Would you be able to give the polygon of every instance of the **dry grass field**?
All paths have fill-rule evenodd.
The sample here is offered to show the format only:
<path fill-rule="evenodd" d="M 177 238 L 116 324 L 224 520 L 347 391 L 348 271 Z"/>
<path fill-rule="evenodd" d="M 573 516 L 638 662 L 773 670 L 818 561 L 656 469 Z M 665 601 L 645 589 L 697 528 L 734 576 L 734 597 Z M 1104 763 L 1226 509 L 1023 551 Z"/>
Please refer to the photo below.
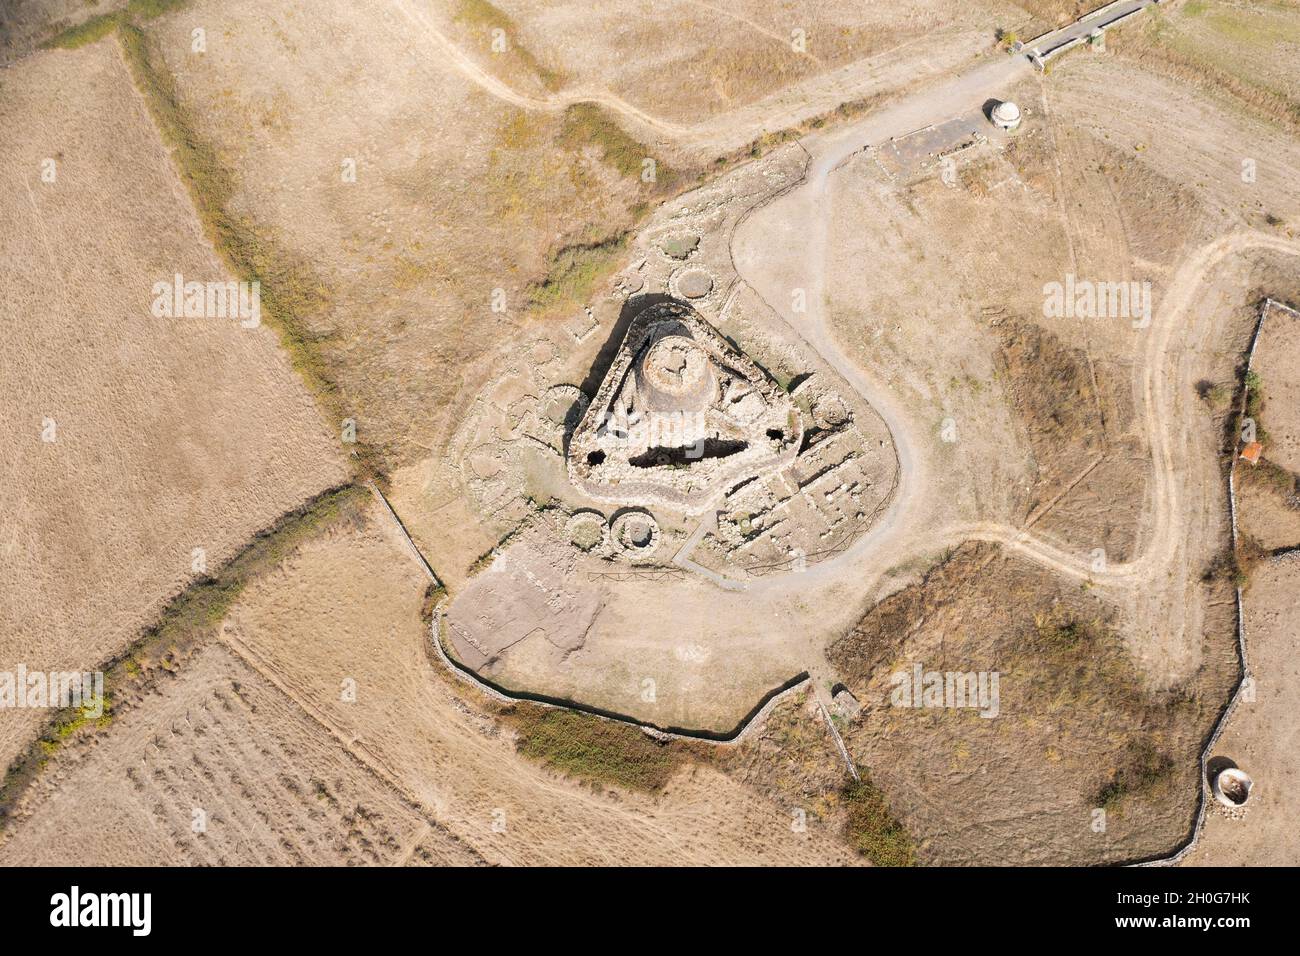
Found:
<path fill-rule="evenodd" d="M 855 630 L 829 649 L 831 661 L 865 709 L 845 737 L 856 762 L 868 769 L 919 844 L 922 862 L 974 864 L 1112 863 L 1165 853 L 1185 835 L 1194 813 L 1199 745 L 1236 675 L 1230 640 L 1234 624 L 1223 581 L 1209 586 L 1215 609 L 1206 625 L 1204 665 L 1185 683 L 1164 690 L 1151 686 L 1125 644 L 1123 613 L 1093 592 L 1059 583 L 1041 569 L 968 546 L 916 584 L 876 606 Z M 977 710 L 911 709 L 891 705 L 894 674 L 909 674 L 918 663 L 926 671 L 1000 673 L 1000 701 L 997 716 L 986 720 Z M 1105 833 L 1092 831 L 1094 808 L 1109 812 Z"/>
<path fill-rule="evenodd" d="M 1241 820 L 1213 811 L 1193 863 L 1293 862 L 1295 558 L 1270 553 L 1300 545 L 1293 316 L 1266 329 L 1251 380 L 1241 366 L 1262 295 L 1300 302 L 1300 97 L 1291 65 L 1300 46 L 1300 5 L 1206 0 L 1166 3 L 1109 36 L 1107 54 L 1081 47 L 1037 74 L 998 50 L 994 35 L 1032 37 L 1095 6 L 1078 0 L 831 2 L 448 0 L 19 1 L 0 16 L 0 314 L 7 332 L 0 395 L 16 427 L 0 485 L 0 668 L 108 670 L 112 707 L 105 719 L 35 710 L 0 711 L 0 863 L 89 865 L 1114 864 L 1163 855 L 1184 839 L 1195 816 L 1200 748 L 1239 676 L 1234 591 L 1241 584 L 1256 696 L 1236 712 L 1216 750 L 1254 773 L 1260 794 Z M 575 500 L 559 454 L 528 430 L 548 388 L 596 382 L 632 298 L 669 290 L 685 268 L 714 277 L 700 312 L 795 397 L 797 380 L 843 392 L 889 508 L 834 560 L 725 589 L 690 565 L 666 563 L 689 538 L 690 516 L 660 514 L 664 556 L 653 586 L 534 532 Z M 503 687 L 581 702 L 661 726 L 730 732 L 770 689 L 808 672 L 734 745 L 672 739 L 568 709 L 505 701 L 451 672 L 433 644 L 449 597 L 447 628 L 471 618 L 509 647 L 466 662 Z M 200 281 L 259 280 L 265 319 L 154 317 L 154 284 L 179 274 Z M 914 669 L 999 674 L 998 712 L 895 706 L 893 684 Z M 1066 278 L 1146 285 L 1155 322 L 1046 314 L 1046 285 Z M 1242 548 L 1232 552 L 1226 477 L 1240 397 L 1265 431 L 1265 461 L 1238 476 Z M 963 83 L 936 85 L 973 65 L 1025 110 L 1014 135 L 993 130 Z M 863 779 L 850 781 L 830 721 Z M 432 581 L 402 528 L 441 578 Z"/>
<path fill-rule="evenodd" d="M 376 448 L 378 467 L 388 469 L 440 450 L 458 413 L 488 374 L 485 361 L 492 347 L 513 337 L 534 312 L 575 308 L 603 266 L 603 243 L 614 249 L 641 204 L 652 201 L 674 179 L 664 162 L 659 183 L 640 182 L 641 156 L 650 155 L 597 112 L 535 114 L 499 102 L 470 82 L 392 4 L 373 4 L 365 31 L 354 30 L 354 5 L 330 1 L 311 4 L 202 1 L 148 25 L 155 69 L 174 76 L 177 101 L 191 136 L 204 143 L 234 184 L 226 205 L 296 260 L 309 262 L 317 299 L 298 316 L 323 375 L 334 387 L 334 407 L 356 421 L 359 444 Z M 191 53 L 191 28 L 202 23 L 211 41 L 205 54 Z"/>
<path fill-rule="evenodd" d="M 342 455 L 268 325 L 245 329 L 237 318 L 155 318 L 151 313 L 154 283 L 182 274 L 189 280 L 227 282 L 231 277 L 209 244 L 113 40 L 76 50 L 37 53 L 0 73 L 0 124 L 8 133 L 0 143 L 0 210 L 7 225 L 0 233 L 0 311 L 7 334 L 6 359 L 0 367 L 0 393 L 14 428 L 0 483 L 0 655 L 8 669 L 20 662 L 35 670 L 94 670 L 153 622 L 172 596 L 229 559 L 252 535 L 317 493 L 348 478 Z M 40 721 L 39 711 L 6 709 L 0 726 L 0 759 L 11 760 Z"/>
<path fill-rule="evenodd" d="M 1291 0 L 1265 0 L 1251 3 L 1244 0 L 1185 0 L 1161 10 L 1135 30 L 1125 31 L 1116 49 L 1122 57 L 1205 92 L 1232 111 L 1245 108 L 1294 133 L 1300 126 L 1300 83 L 1292 66 L 1300 47 L 1300 5 Z"/>
<path fill-rule="evenodd" d="M 901 32 L 850 6 L 789 11 L 833 45 L 822 61 L 790 53 L 790 70 L 771 70 L 768 56 L 785 57 L 767 26 L 705 4 L 683 4 L 695 26 L 684 34 L 671 17 L 619 8 L 495 8 L 484 2 L 435 4 L 398 0 L 371 5 L 366 32 L 351 30 L 354 9 L 349 4 L 201 0 L 147 25 L 157 70 L 172 75 L 186 129 L 208 148 L 234 184 L 228 205 L 297 260 L 309 262 L 320 305 L 299 318 L 340 412 L 357 421 L 359 442 L 374 448 L 383 471 L 412 463 L 444 447 L 456 418 L 499 361 L 490 347 L 511 341 L 533 322 L 568 319 L 589 296 L 596 279 L 613 269 L 626 232 L 658 201 L 693 182 L 720 153 L 696 145 L 712 131 L 674 126 L 715 114 L 873 54 Z M 958 43 L 935 62 L 956 65 L 990 42 L 975 13 L 955 14 L 954 4 L 918 2 L 915 23 L 942 23 Z M 646 58 L 616 58 L 627 40 L 642 51 L 670 32 L 683 57 L 698 49 L 731 62 L 681 69 Z M 884 91 L 911 81 L 914 61 L 894 60 L 870 88 Z M 740 133 L 726 153 L 775 128 L 760 114 L 739 120 Z M 495 28 L 520 33 L 506 53 L 478 52 Z M 719 97 L 708 71 L 736 71 L 743 88 Z M 190 51 L 196 23 L 211 39 L 202 55 Z M 641 180 L 646 158 L 656 159 L 655 183 Z M 950 49 L 944 32 L 928 53 Z M 607 48 L 588 41 L 609 36 Z"/>
<path fill-rule="evenodd" d="M 70 31 L 77 31 L 88 37 L 100 33 L 107 25 L 104 21 L 113 14 L 127 6 L 129 0 L 12 0 L 0 10 L 0 64 L 17 58 L 29 52 L 52 37 Z"/>
<path fill-rule="evenodd" d="M 753 0 L 737 3 L 679 0 L 657 5 L 651 15 L 643 5 L 626 0 L 594 6 L 577 2 L 548 3 L 537 0 L 456 0 L 448 4 L 449 29 L 483 68 L 537 96 L 563 91 L 603 89 L 658 120 L 695 127 L 705 136 L 704 122 L 794 87 L 802 91 L 840 69 L 911 50 L 913 70 L 926 70 L 918 49 L 921 36 L 945 57 L 965 43 L 965 58 L 993 41 L 992 21 L 1016 26 L 1029 19 L 1024 11 L 1010 3 L 961 4 L 946 0 L 911 0 L 885 5 L 799 0 L 774 5 Z M 493 54 L 490 44 L 492 28 L 504 29 L 516 48 L 527 55 Z"/>

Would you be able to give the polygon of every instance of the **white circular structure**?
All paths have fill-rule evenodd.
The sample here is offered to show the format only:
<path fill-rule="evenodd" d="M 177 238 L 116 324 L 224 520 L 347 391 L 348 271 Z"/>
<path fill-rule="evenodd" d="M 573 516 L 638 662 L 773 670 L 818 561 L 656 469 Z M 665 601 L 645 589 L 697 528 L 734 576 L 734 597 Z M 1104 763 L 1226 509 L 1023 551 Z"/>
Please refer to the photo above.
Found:
<path fill-rule="evenodd" d="M 1238 808 L 1246 804 L 1253 786 L 1253 780 L 1246 773 L 1235 767 L 1230 767 L 1218 773 L 1212 784 L 1212 792 L 1219 803 L 1230 808 Z"/>
<path fill-rule="evenodd" d="M 1021 111 L 1015 103 L 1010 101 L 1004 101 L 997 104 L 991 111 L 991 119 L 994 125 L 1001 129 L 1009 131 L 1016 129 L 1021 124 Z"/>

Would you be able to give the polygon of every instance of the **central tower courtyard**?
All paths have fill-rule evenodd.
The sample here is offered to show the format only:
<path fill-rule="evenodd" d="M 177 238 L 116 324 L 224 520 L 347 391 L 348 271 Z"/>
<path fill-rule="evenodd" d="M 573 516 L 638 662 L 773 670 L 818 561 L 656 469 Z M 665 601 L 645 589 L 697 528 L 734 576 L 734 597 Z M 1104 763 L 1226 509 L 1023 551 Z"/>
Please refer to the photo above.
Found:
<path fill-rule="evenodd" d="M 591 404 L 572 435 L 565 460 L 570 478 L 590 498 L 626 506 L 665 506 L 688 514 L 702 512 L 733 488 L 789 466 L 798 454 L 804 429 L 801 413 L 784 390 L 750 358 L 726 340 L 689 305 L 672 300 L 647 306 L 633 318 L 622 343 Z"/>

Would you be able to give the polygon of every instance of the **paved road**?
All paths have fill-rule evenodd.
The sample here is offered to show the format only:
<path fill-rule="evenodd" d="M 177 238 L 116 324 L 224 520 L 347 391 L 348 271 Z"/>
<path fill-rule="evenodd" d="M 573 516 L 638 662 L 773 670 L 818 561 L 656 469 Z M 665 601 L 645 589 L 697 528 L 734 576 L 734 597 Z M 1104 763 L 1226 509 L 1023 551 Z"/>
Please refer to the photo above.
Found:
<path fill-rule="evenodd" d="M 1026 51 L 1032 50 L 1044 59 L 1050 58 L 1076 42 L 1085 39 L 1096 29 L 1105 29 L 1116 22 L 1134 14 L 1148 6 L 1154 5 L 1159 0 L 1125 0 L 1102 8 L 1061 29 L 1038 38 L 1026 44 Z"/>

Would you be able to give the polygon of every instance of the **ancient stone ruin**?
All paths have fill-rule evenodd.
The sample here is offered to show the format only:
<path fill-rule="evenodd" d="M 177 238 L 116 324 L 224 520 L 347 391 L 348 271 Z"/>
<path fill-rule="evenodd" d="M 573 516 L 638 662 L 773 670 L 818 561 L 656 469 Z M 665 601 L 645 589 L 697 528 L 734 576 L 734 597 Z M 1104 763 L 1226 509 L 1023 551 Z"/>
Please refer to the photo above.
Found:
<path fill-rule="evenodd" d="M 567 455 L 568 476 L 589 498 L 623 505 L 664 506 L 686 513 L 702 512 L 740 482 L 781 470 L 797 457 L 804 428 L 800 412 L 785 391 L 748 357 L 734 347 L 684 302 L 666 301 L 647 307 L 632 320 L 622 344 L 596 395 L 572 436 Z"/>

